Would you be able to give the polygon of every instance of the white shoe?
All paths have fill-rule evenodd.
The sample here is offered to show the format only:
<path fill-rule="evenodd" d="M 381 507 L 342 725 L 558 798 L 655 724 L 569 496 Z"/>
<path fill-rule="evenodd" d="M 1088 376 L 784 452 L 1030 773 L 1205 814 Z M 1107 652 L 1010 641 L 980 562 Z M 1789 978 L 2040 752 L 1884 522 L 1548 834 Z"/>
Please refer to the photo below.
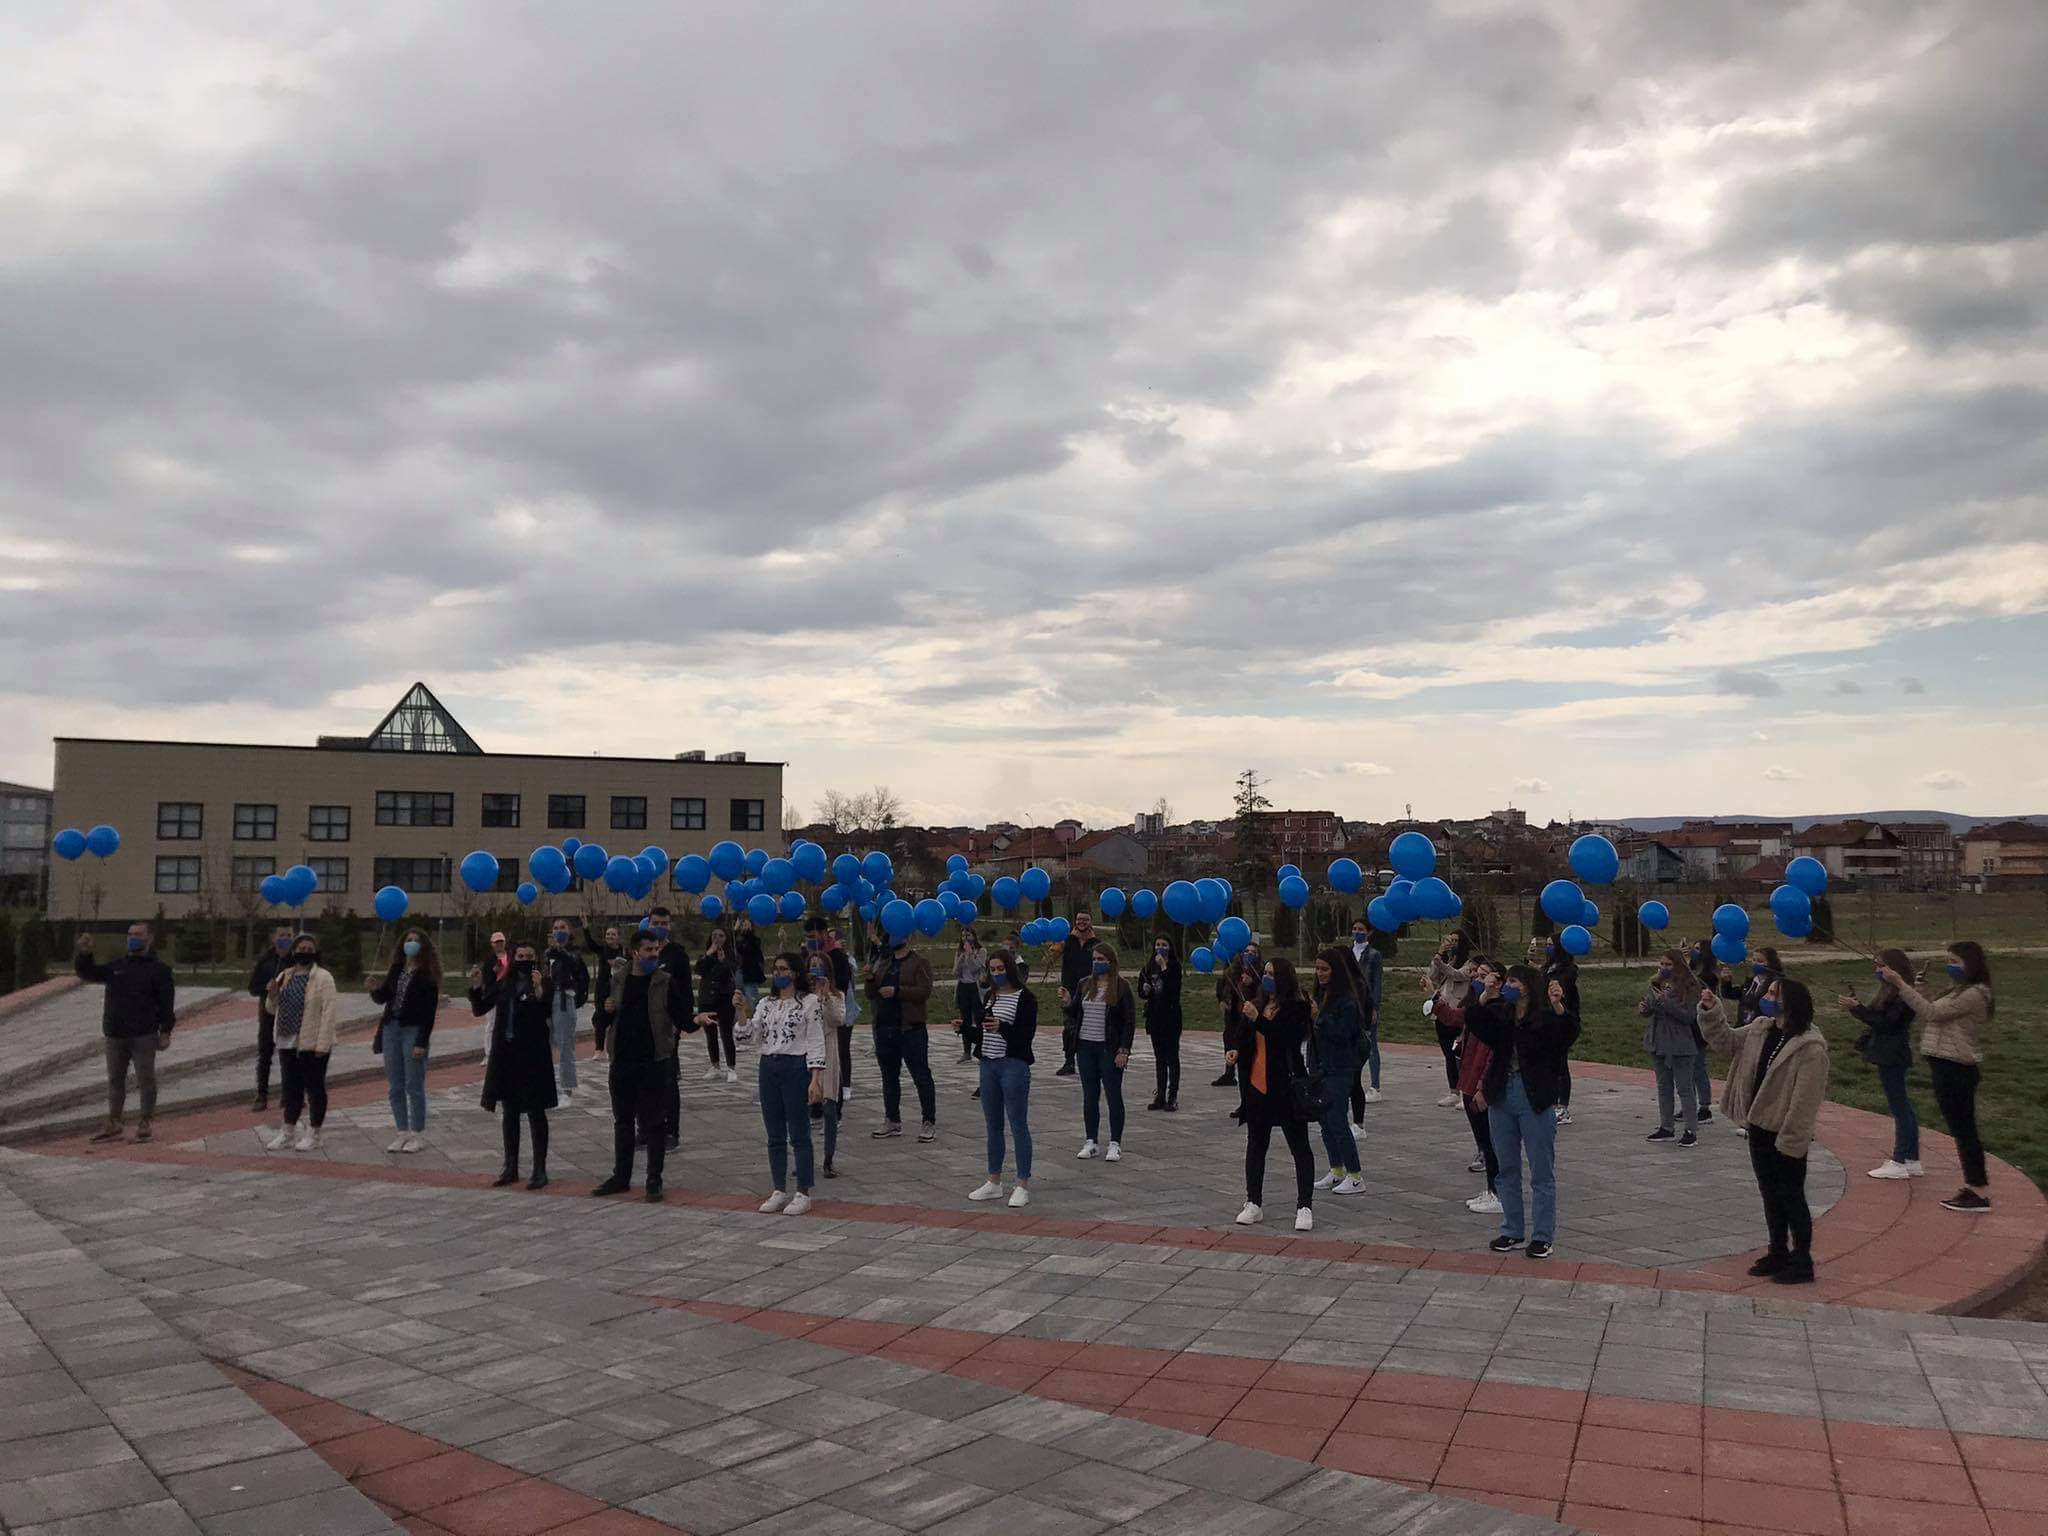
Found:
<path fill-rule="evenodd" d="M 411 1133 L 404 1139 L 405 1143 L 399 1150 L 406 1154 L 415 1154 L 421 1151 L 426 1145 L 423 1136 L 418 1133 Z"/>
<path fill-rule="evenodd" d="M 777 1190 L 759 1205 L 758 1211 L 762 1213 L 778 1213 L 789 1203 L 789 1196 L 782 1190 Z"/>
<path fill-rule="evenodd" d="M 731 1068 L 727 1068 L 724 1073 L 724 1078 L 727 1083 L 737 1083 L 737 1074 L 736 1069 Z"/>
<path fill-rule="evenodd" d="M 1450 1108 L 1458 1106 L 1461 1101 L 1460 1095 L 1455 1091 L 1449 1091 L 1437 1100 L 1437 1107 L 1444 1108 Z"/>
<path fill-rule="evenodd" d="M 565 1107 L 573 1105 L 576 1101 L 576 1087 L 572 1085 L 558 1088 L 558 1102 L 560 1106 Z"/>
<path fill-rule="evenodd" d="M 1120 1144 L 1112 1140 L 1108 1145 L 1105 1154 L 1105 1161 L 1116 1162 L 1121 1160 Z"/>
<path fill-rule="evenodd" d="M 1077 1160 L 1086 1160 L 1094 1158 L 1097 1154 L 1097 1143 L 1092 1140 L 1086 1140 L 1077 1154 Z"/>
<path fill-rule="evenodd" d="M 301 1132 L 293 1144 L 294 1150 L 302 1152 L 316 1150 L 320 1147 L 321 1139 L 320 1131 L 309 1126 Z"/>
<path fill-rule="evenodd" d="M 1333 1193 L 1340 1196 L 1361 1193 L 1365 1187 L 1362 1177 L 1357 1175 L 1348 1175 L 1334 1187 Z"/>
<path fill-rule="evenodd" d="M 800 1216 L 807 1213 L 812 1207 L 811 1197 L 800 1191 L 785 1205 L 783 1213 L 792 1216 Z"/>
<path fill-rule="evenodd" d="M 849 1086 L 841 1089 L 841 1103 L 848 1103 L 852 1102 L 855 1096 L 854 1092 Z"/>
<path fill-rule="evenodd" d="M 716 1081 L 722 1074 L 722 1069 L 714 1063 L 703 1075 L 702 1081 Z"/>
<path fill-rule="evenodd" d="M 1560 1125 L 1569 1125 L 1574 1123 L 1574 1118 L 1569 1107 L 1559 1106 L 1555 1115 L 1556 1123 Z"/>
<path fill-rule="evenodd" d="M 1001 1183 L 991 1178 L 971 1192 L 968 1197 L 971 1201 L 982 1202 L 996 1200 L 1002 1198 L 1004 1192 Z"/>
<path fill-rule="evenodd" d="M 1313 1187 L 1319 1190 L 1331 1190 L 1340 1182 L 1341 1176 L 1338 1171 L 1333 1169 L 1323 1175 L 1316 1180 Z"/>
<path fill-rule="evenodd" d="M 1888 1158 L 1880 1166 L 1869 1171 L 1868 1176 L 1874 1179 L 1904 1181 L 1911 1176 L 1906 1164 Z"/>
<path fill-rule="evenodd" d="M 1022 1208 L 1029 1205 L 1030 1199 L 1029 1193 L 1026 1187 L 1019 1185 L 1013 1191 L 1007 1204 L 1011 1208 Z"/>
<path fill-rule="evenodd" d="M 265 1138 L 264 1144 L 269 1151 L 283 1150 L 291 1145 L 297 1133 L 295 1124 L 287 1124 L 281 1126 Z"/>
<path fill-rule="evenodd" d="M 1294 1223 L 1294 1230 L 1298 1232 L 1308 1232 L 1312 1230 L 1314 1224 L 1312 1211 L 1311 1207 L 1300 1207 L 1297 1211 Z"/>
<path fill-rule="evenodd" d="M 1366 1140 L 1366 1127 L 1361 1123 L 1354 1123 L 1349 1128 L 1356 1142 Z"/>
<path fill-rule="evenodd" d="M 1235 1219 L 1237 1224 L 1248 1225 L 1255 1224 L 1263 1220 L 1263 1211 L 1261 1206 L 1255 1203 L 1247 1202 Z"/>
<path fill-rule="evenodd" d="M 1465 1202 L 1468 1210 L 1480 1214 L 1501 1214 L 1502 1207 L 1497 1194 L 1489 1191 L 1474 1197 Z"/>
<path fill-rule="evenodd" d="M 1364 1090 L 1363 1097 L 1364 1102 L 1370 1104 L 1381 1102 L 1382 1096 L 1381 1089 L 1369 1086 Z"/>
<path fill-rule="evenodd" d="M 409 1133 L 401 1132 L 385 1149 L 387 1154 L 405 1153 L 409 1149 L 407 1144 L 410 1139 Z"/>
<path fill-rule="evenodd" d="M 1909 1160 L 1903 1165 L 1909 1178 L 1918 1178 L 1924 1176 L 1924 1169 L 1922 1163 L 1918 1160 Z"/>

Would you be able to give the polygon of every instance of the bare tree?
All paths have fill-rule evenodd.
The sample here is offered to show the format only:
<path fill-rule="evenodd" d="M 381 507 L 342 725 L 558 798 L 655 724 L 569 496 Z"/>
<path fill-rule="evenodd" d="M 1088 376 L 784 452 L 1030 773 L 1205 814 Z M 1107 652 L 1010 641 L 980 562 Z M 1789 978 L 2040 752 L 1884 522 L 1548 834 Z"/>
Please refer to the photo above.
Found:
<path fill-rule="evenodd" d="M 782 804 L 781 821 L 782 829 L 786 832 L 792 831 L 804 825 L 800 811 L 795 802 L 785 797 Z"/>
<path fill-rule="evenodd" d="M 863 830 L 890 831 L 901 822 L 903 807 L 900 798 L 885 785 L 876 785 L 858 799 L 862 815 L 860 825 Z"/>
<path fill-rule="evenodd" d="M 817 819 L 837 834 L 844 835 L 860 829 L 860 797 L 852 796 L 836 790 L 827 790 L 817 804 Z"/>

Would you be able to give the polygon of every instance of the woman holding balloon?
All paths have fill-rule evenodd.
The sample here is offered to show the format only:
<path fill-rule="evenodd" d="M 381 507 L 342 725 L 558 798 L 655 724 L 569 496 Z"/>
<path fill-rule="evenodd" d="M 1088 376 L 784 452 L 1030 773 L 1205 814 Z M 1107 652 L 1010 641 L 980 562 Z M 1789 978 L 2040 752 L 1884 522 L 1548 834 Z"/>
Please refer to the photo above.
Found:
<path fill-rule="evenodd" d="M 1645 1139 L 1655 1142 L 1676 1140 L 1686 1149 L 1697 1145 L 1696 1012 L 1701 989 L 1683 954 L 1676 949 L 1664 951 L 1655 979 L 1636 1009 L 1645 1022 L 1644 1049 L 1653 1057 L 1660 1126 Z M 1674 1131 L 1674 1093 L 1683 1114 L 1683 1135 Z"/>
<path fill-rule="evenodd" d="M 1145 1030 L 1152 1045 L 1155 1061 L 1156 1085 L 1155 1097 L 1146 1107 L 1150 1111 L 1176 1112 L 1181 1072 L 1180 1048 L 1184 1025 L 1182 1006 L 1182 967 L 1172 938 L 1162 935 L 1154 939 L 1152 957 L 1141 970 L 1138 991 L 1144 1007 Z"/>
<path fill-rule="evenodd" d="M 1924 994 L 1903 974 L 1890 967 L 1879 967 L 1878 976 L 1922 1022 L 1921 1051 L 1929 1066 L 1938 1105 L 1954 1139 L 1962 1165 L 1964 1186 L 1941 1205 L 1954 1212 L 1976 1214 L 1989 1211 L 1987 1162 L 1976 1118 L 1976 1095 L 1981 1073 L 1981 1035 L 1995 1015 L 1995 1000 L 1984 950 L 1975 941 L 1958 941 L 1949 945 L 1946 960 L 1949 988 L 1937 997 Z"/>

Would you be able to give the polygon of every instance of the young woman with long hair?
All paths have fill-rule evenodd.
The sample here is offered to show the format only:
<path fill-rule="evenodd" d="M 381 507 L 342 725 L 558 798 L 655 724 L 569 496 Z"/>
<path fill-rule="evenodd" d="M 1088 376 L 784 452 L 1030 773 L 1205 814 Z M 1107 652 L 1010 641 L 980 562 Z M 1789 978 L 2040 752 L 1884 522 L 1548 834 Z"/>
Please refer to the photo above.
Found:
<path fill-rule="evenodd" d="M 1912 1060 L 1911 1030 L 1914 1014 L 1895 985 L 1881 978 L 1887 969 L 1908 987 L 1918 984 L 1911 960 L 1901 948 L 1880 949 L 1875 959 L 1880 988 L 1870 1004 L 1862 1004 L 1852 987 L 1839 997 L 1840 1007 L 1865 1028 L 1855 1047 L 1874 1068 L 1894 1123 L 1894 1141 L 1891 1155 L 1868 1175 L 1874 1178 L 1896 1181 L 1924 1175 L 1919 1156 L 1919 1124 L 1906 1084 Z"/>
<path fill-rule="evenodd" d="M 1563 1009 L 1576 1021 L 1581 1017 L 1577 961 L 1554 936 L 1549 940 L 1541 970 L 1547 1002 L 1549 984 L 1556 983 L 1564 998 Z M 1568 1125 L 1574 1123 L 1570 1108 L 1572 1089 L 1568 1046 L 1562 1061 L 1556 1097 L 1552 1112 L 1558 1125 Z"/>
<path fill-rule="evenodd" d="M 385 977 L 369 982 L 368 996 L 383 1007 L 371 1049 L 382 1056 L 386 1071 L 389 1102 L 398 1136 L 386 1147 L 387 1153 L 415 1153 L 422 1149 L 427 1108 L 425 1078 L 430 1039 L 443 984 L 442 962 L 429 934 L 419 926 L 405 929 Z"/>
<path fill-rule="evenodd" d="M 699 980 L 696 1021 L 703 1030 L 710 1060 L 704 1080 L 737 1080 L 735 1030 L 737 1014 L 735 997 L 741 995 L 727 931 L 722 927 L 713 927 L 695 967 Z M 722 1066 L 720 1056 L 721 1043 L 725 1052 Z"/>
<path fill-rule="evenodd" d="M 1107 943 L 1096 943 L 1091 954 L 1091 970 L 1071 992 L 1063 986 L 1060 996 L 1076 1044 L 1076 1060 L 1083 1092 L 1084 1141 L 1076 1157 L 1085 1160 L 1097 1156 L 1101 1100 L 1106 1092 L 1109 1105 L 1109 1137 L 1104 1156 L 1107 1161 L 1120 1161 L 1125 1112 L 1121 1083 L 1135 1037 L 1136 1011 L 1132 990 L 1119 974 L 1116 951 Z"/>
<path fill-rule="evenodd" d="M 1325 1099 L 1320 1131 L 1330 1168 L 1313 1186 L 1344 1195 L 1359 1193 L 1364 1188 L 1356 1139 L 1348 1115 L 1350 1094 L 1364 1054 L 1366 1004 L 1360 995 L 1356 968 L 1348 951 L 1334 946 L 1326 948 L 1315 958 L 1311 1065 L 1320 1072 Z"/>
<path fill-rule="evenodd" d="M 1423 986 L 1424 994 L 1434 994 L 1432 1017 L 1435 1023 L 1438 1044 L 1444 1060 L 1447 1091 L 1437 1102 L 1442 1109 L 1460 1105 L 1458 1049 L 1463 1032 L 1461 1023 L 1452 1024 L 1437 1012 L 1449 1004 L 1454 1011 L 1461 1007 L 1470 988 L 1471 978 L 1466 969 L 1471 959 L 1472 945 L 1466 930 L 1459 928 L 1446 935 L 1430 962 Z"/>
<path fill-rule="evenodd" d="M 474 975 L 468 998 L 474 1015 L 490 1017 L 491 1044 L 480 1101 L 484 1111 L 501 1111 L 504 1162 L 493 1187 L 508 1186 L 518 1181 L 522 1117 L 529 1124 L 532 1153 L 529 1189 L 538 1190 L 548 1185 L 549 1126 L 546 1112 L 559 1104 L 554 1055 L 552 1018 L 555 988 L 552 970 L 538 959 L 532 942 L 521 938 L 512 948 L 509 969 L 502 974 L 489 967 Z"/>
<path fill-rule="evenodd" d="M 1964 940 L 1950 944 L 1946 955 L 1947 991 L 1931 997 L 1920 992 L 1902 972 L 1880 967 L 1879 979 L 1892 987 L 1922 1024 L 1921 1053 L 1927 1059 L 1937 1102 L 1957 1147 L 1965 1185 L 1942 1206 L 1956 1212 L 1974 1214 L 1989 1210 L 1987 1162 L 1976 1116 L 1976 1096 L 1981 1076 L 1982 1033 L 1995 1016 L 1995 997 L 1985 954 L 1979 943 Z"/>
<path fill-rule="evenodd" d="M 972 927 L 962 927 L 955 958 L 956 1005 L 962 1064 L 975 1058 L 981 1042 L 982 995 L 986 980 L 987 958 Z"/>
<path fill-rule="evenodd" d="M 317 1151 L 328 1104 L 326 1081 L 329 1062 L 338 1038 L 338 1003 L 334 978 L 319 962 L 318 939 L 312 932 L 295 935 L 284 965 L 268 984 L 266 1000 L 275 1019 L 275 1037 L 283 1078 L 282 1125 L 265 1143 L 270 1150 Z M 302 1108 L 309 1118 L 305 1130 L 297 1129 Z"/>
<path fill-rule="evenodd" d="M 838 1037 L 847 1027 L 843 1023 L 848 999 L 821 939 L 818 946 L 810 949 L 804 957 L 808 995 L 818 1002 L 826 1045 L 826 1063 L 822 1077 L 823 1099 L 810 1104 L 810 1115 L 823 1123 L 823 1153 L 822 1176 L 836 1179 L 835 1160 L 843 1101 L 843 1062 Z"/>
<path fill-rule="evenodd" d="M 1151 958 L 1140 972 L 1138 991 L 1144 1007 L 1144 1026 L 1155 1056 L 1156 1088 L 1154 1099 L 1145 1107 L 1152 1111 L 1176 1112 L 1181 1073 L 1180 1046 L 1184 1023 L 1182 996 L 1183 973 L 1177 950 L 1171 938 L 1162 934 L 1153 940 Z"/>
<path fill-rule="evenodd" d="M 1645 1020 L 1644 1049 L 1653 1057 L 1660 1126 L 1645 1139 L 1658 1142 L 1676 1140 L 1687 1149 L 1697 1145 L 1697 1011 L 1701 985 L 1680 950 L 1665 950 L 1655 977 L 1636 1011 Z M 1683 1135 L 1674 1133 L 1674 1093 L 1683 1114 Z"/>
<path fill-rule="evenodd" d="M 1476 1101 L 1488 1119 L 1499 1175 L 1495 1188 L 1503 1219 L 1500 1232 L 1489 1245 L 1492 1252 L 1507 1253 L 1527 1242 L 1526 1256 L 1540 1261 L 1553 1254 L 1557 1212 L 1554 1101 L 1563 1088 L 1566 1058 L 1581 1026 L 1563 981 L 1553 976 L 1546 981 L 1532 965 L 1510 967 L 1505 978 L 1493 977 L 1487 990 L 1466 1011 L 1466 1028 L 1490 1053 Z M 1525 1228 L 1521 1170 L 1525 1151 L 1528 1159 L 1533 1210 Z"/>
<path fill-rule="evenodd" d="M 1037 1025 L 1037 998 L 1026 985 L 1016 950 L 998 949 L 987 957 L 987 973 L 990 989 L 983 1018 L 979 1097 L 985 1120 L 987 1180 L 968 1195 L 979 1203 L 1002 1198 L 1006 1123 L 1016 1152 L 1016 1182 L 1007 1204 L 1014 1209 L 1028 1206 L 1033 1152 L 1028 1113 L 1033 1047 Z"/>
<path fill-rule="evenodd" d="M 1492 1051 L 1471 1028 L 1471 1015 L 1485 994 L 1498 988 L 1506 972 L 1486 956 L 1473 954 L 1467 964 L 1470 982 L 1461 1003 L 1447 1004 L 1439 998 L 1435 1019 L 1440 1030 L 1448 1027 L 1446 1018 L 1455 1019 L 1459 1035 L 1453 1055 L 1458 1067 L 1457 1092 L 1478 1155 L 1468 1164 L 1468 1172 L 1485 1174 L 1485 1189 L 1465 1202 L 1467 1209 L 1477 1214 L 1502 1214 L 1504 1209 L 1498 1193 L 1499 1164 L 1483 1093 L 1484 1081 L 1492 1063 Z"/>
<path fill-rule="evenodd" d="M 772 1191 L 758 1208 L 762 1212 L 801 1215 L 810 1210 L 814 1168 L 809 1105 L 822 1103 L 827 1056 L 823 1005 L 815 993 L 798 988 L 799 977 L 808 979 L 808 966 L 799 954 L 779 953 L 767 974 L 769 996 L 750 1006 L 742 992 L 734 1001 L 742 1022 L 752 1035 L 759 1054 L 758 1090 L 768 1141 Z M 790 1149 L 794 1148 L 796 1194 L 787 1193 Z"/>
<path fill-rule="evenodd" d="M 1695 1050 L 1692 1066 L 1694 1081 L 1697 1123 L 1704 1124 L 1712 1121 L 1713 1088 L 1708 1045 L 1695 1020 L 1692 1025 Z M 1687 966 L 1699 986 L 1709 992 L 1716 992 L 1720 985 L 1720 966 L 1708 940 L 1696 940 L 1687 954 Z"/>
<path fill-rule="evenodd" d="M 1246 1132 L 1246 1202 L 1235 1221 L 1246 1226 L 1263 1220 L 1264 1177 L 1272 1133 L 1277 1127 L 1282 1133 L 1294 1163 L 1297 1201 L 1295 1231 L 1311 1231 L 1314 1169 L 1306 1122 L 1296 1094 L 1296 1081 L 1311 1081 L 1303 1055 L 1303 1046 L 1313 1026 L 1309 1002 L 1302 995 L 1296 972 L 1289 961 L 1275 958 L 1262 968 L 1259 1001 L 1247 1001 L 1240 1009 L 1246 1026 L 1243 1046 L 1225 1055 L 1238 1069 L 1245 1091 L 1243 1122 Z"/>

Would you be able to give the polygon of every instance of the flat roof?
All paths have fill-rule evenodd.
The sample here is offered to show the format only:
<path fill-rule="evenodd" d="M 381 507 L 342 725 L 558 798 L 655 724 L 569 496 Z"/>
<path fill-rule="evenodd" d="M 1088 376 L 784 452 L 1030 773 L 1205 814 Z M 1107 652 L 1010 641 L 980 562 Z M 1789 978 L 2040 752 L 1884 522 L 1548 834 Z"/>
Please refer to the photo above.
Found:
<path fill-rule="evenodd" d="M 236 742 L 220 742 L 126 738 L 104 738 L 60 735 L 53 738 L 54 743 L 70 742 L 151 747 L 191 747 L 246 751 L 321 753 L 327 755 L 360 755 L 384 759 L 473 761 L 477 757 L 587 763 L 592 761 L 698 767 L 746 768 L 751 767 L 787 767 L 786 761 L 749 758 L 742 762 L 725 762 L 713 757 L 682 759 L 672 757 L 618 757 L 601 754 L 552 754 L 501 752 L 462 753 L 405 751 L 357 746 L 345 747 Z"/>

